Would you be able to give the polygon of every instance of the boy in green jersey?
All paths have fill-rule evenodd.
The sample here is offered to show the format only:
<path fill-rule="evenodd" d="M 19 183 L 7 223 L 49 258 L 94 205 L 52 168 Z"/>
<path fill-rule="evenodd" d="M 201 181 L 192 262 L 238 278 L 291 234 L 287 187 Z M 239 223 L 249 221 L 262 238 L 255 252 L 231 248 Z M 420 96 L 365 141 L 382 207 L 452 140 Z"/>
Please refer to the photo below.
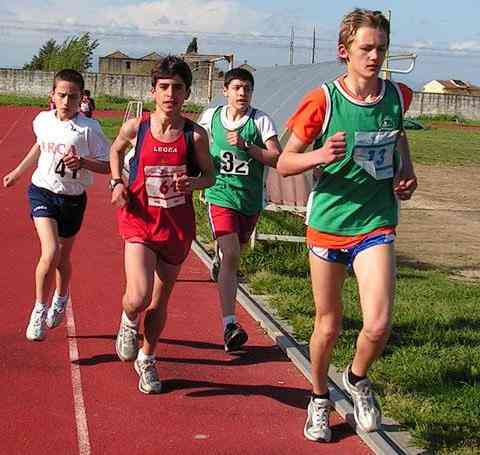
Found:
<path fill-rule="evenodd" d="M 249 71 L 236 67 L 225 74 L 224 83 L 224 94 L 227 100 L 227 105 L 206 109 L 198 122 L 208 131 L 211 141 L 210 151 L 216 168 L 216 184 L 205 191 L 205 198 L 209 206 L 209 218 L 213 235 L 217 242 L 219 263 L 213 266 L 218 268 L 218 273 L 211 273 L 217 279 L 224 324 L 224 343 L 226 352 L 238 350 L 246 341 L 248 337 L 244 329 L 238 324 L 235 314 L 235 303 L 238 284 L 237 275 L 242 247 L 247 243 L 254 229 L 260 213 L 264 205 L 265 166 L 275 167 L 280 151 L 276 128 L 269 116 L 250 105 L 254 86 L 254 78 Z"/>
<path fill-rule="evenodd" d="M 278 163 L 277 170 L 282 176 L 295 175 L 320 166 L 323 174 L 310 195 L 307 213 L 307 236 L 313 293 L 316 309 L 314 330 L 310 342 L 313 389 L 303 433 L 308 440 L 330 441 L 329 413 L 332 407 L 327 386 L 327 374 L 332 350 L 341 329 L 342 312 L 341 292 L 348 267 L 352 267 L 357 279 L 364 325 L 358 337 L 354 358 L 343 374 L 343 382 L 354 403 L 356 424 L 362 431 L 375 431 L 381 424 L 381 414 L 373 394 L 367 374 L 369 367 L 382 353 L 389 336 L 395 284 L 395 255 L 393 246 L 398 218 L 398 200 L 406 200 L 411 197 L 417 185 L 403 124 L 403 115 L 411 102 L 412 92 L 407 86 L 378 78 L 389 43 L 390 25 L 379 11 L 356 9 L 344 17 L 340 27 L 337 56 L 347 65 L 347 73 L 309 93 L 287 123 L 292 134 Z M 312 141 L 314 145 L 311 153 L 303 153 Z"/>

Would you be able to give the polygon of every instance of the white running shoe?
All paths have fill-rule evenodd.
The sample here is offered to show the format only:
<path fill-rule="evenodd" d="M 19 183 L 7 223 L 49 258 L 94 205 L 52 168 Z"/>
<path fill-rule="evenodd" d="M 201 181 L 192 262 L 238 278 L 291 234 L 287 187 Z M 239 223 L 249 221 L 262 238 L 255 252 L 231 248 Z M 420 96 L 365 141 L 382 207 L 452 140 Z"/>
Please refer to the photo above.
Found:
<path fill-rule="evenodd" d="M 343 383 L 346 390 L 350 395 L 354 404 L 354 417 L 357 424 L 360 429 L 365 432 L 370 432 L 378 430 L 381 426 L 381 411 L 372 390 L 372 386 L 370 380 L 366 378 L 358 382 L 354 385 L 349 382 L 348 373 L 350 367 L 349 365 L 343 374 Z"/>
<path fill-rule="evenodd" d="M 46 333 L 46 326 L 45 321 L 47 313 L 47 307 L 39 308 L 36 304 L 32 311 L 30 318 L 29 323 L 26 330 L 26 338 L 31 341 L 41 341 L 45 339 Z"/>
<path fill-rule="evenodd" d="M 48 328 L 52 329 L 60 325 L 63 320 L 65 316 L 65 308 L 67 304 L 69 298 L 67 294 L 67 296 L 61 299 L 55 296 L 54 297 L 50 306 L 47 313 L 46 320 L 46 324 Z"/>
<path fill-rule="evenodd" d="M 124 322 L 122 316 L 121 320 L 119 330 L 117 335 L 115 347 L 116 347 L 116 352 L 119 358 L 123 361 L 132 361 L 136 359 L 139 350 L 138 329 L 137 327 L 133 327 L 129 325 Z"/>
<path fill-rule="evenodd" d="M 307 410 L 307 419 L 304 428 L 304 435 L 308 440 L 317 441 L 330 442 L 332 433 L 330 428 L 329 419 L 330 413 L 333 407 L 332 402 L 328 399 L 315 399 L 311 398 Z"/>
<path fill-rule="evenodd" d="M 137 358 L 134 363 L 134 367 L 136 371 L 139 376 L 139 383 L 138 387 L 140 391 L 146 394 L 156 394 L 161 393 L 162 388 L 162 384 L 159 378 L 157 370 L 155 364 L 155 360 L 140 360 Z"/>

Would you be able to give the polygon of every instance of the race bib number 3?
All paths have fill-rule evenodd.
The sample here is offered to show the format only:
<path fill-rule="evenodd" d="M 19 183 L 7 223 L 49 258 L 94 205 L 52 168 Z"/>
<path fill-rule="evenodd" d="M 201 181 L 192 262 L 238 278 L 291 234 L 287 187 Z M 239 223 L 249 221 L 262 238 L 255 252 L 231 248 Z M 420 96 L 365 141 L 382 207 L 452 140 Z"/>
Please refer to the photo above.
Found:
<path fill-rule="evenodd" d="M 177 190 L 176 179 L 186 174 L 186 165 L 178 166 L 146 166 L 144 169 L 146 190 L 148 197 L 148 202 L 149 206 L 153 206 L 167 208 L 178 206 L 186 203 L 185 195 Z"/>
<path fill-rule="evenodd" d="M 250 162 L 238 159 L 234 152 L 230 151 L 226 151 L 222 150 L 221 155 L 220 172 L 221 174 L 242 175 L 246 176 L 249 175 L 249 163 Z"/>
<path fill-rule="evenodd" d="M 394 159 L 393 159 L 399 131 L 388 131 L 386 132 L 359 132 L 355 133 L 355 143 L 353 153 L 353 158 L 356 164 L 363 168 L 367 173 L 377 180 L 382 180 L 394 177 Z"/>

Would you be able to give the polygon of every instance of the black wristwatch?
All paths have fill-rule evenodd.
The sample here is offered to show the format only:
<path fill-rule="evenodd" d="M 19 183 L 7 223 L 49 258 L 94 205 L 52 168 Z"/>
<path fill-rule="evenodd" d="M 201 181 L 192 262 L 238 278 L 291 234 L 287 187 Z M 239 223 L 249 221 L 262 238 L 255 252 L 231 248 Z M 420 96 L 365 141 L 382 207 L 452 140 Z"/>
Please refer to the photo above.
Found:
<path fill-rule="evenodd" d="M 244 141 L 244 145 L 243 150 L 248 151 L 248 150 L 251 146 L 252 144 L 249 142 L 244 140 L 243 143 Z"/>
<path fill-rule="evenodd" d="M 110 191 L 114 191 L 112 190 L 119 184 L 123 184 L 124 186 L 124 182 L 123 179 L 119 178 L 113 178 L 115 179 L 111 179 L 109 185 Z"/>

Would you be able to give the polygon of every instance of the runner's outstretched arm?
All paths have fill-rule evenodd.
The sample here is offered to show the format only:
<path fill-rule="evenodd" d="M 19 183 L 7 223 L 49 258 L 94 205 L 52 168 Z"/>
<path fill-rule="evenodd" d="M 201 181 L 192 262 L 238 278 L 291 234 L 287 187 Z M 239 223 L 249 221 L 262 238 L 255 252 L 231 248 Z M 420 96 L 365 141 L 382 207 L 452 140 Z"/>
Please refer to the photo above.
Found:
<path fill-rule="evenodd" d="M 136 118 L 128 121 L 123 124 L 119 132 L 110 149 L 110 166 L 112 179 L 116 180 L 122 178 L 122 174 L 125 152 L 137 135 L 140 119 Z M 112 204 L 118 207 L 122 207 L 127 203 L 128 197 L 127 187 L 122 183 L 121 185 L 116 185 L 112 192 Z"/>
<path fill-rule="evenodd" d="M 287 176 L 296 175 L 321 165 L 329 164 L 343 159 L 345 155 L 345 132 L 338 132 L 329 138 L 323 146 L 308 153 L 304 153 L 308 146 L 293 133 L 292 133 L 286 146 L 277 163 L 277 170 L 281 176 Z"/>
<path fill-rule="evenodd" d="M 394 190 L 399 199 L 404 200 L 410 199 L 417 187 L 417 179 L 414 170 L 413 164 L 411 159 L 409 146 L 406 132 L 402 130 L 397 146 L 397 150 L 400 152 L 402 166 L 399 175 L 396 177 L 394 185 Z"/>
<path fill-rule="evenodd" d="M 207 134 L 203 128 L 195 126 L 193 136 L 195 155 L 196 161 L 201 171 L 201 175 L 197 177 L 189 176 L 183 176 L 177 180 L 177 186 L 180 191 L 189 192 L 196 190 L 203 189 L 212 186 L 215 182 L 215 173 L 213 161 L 209 152 L 209 142 Z"/>
<path fill-rule="evenodd" d="M 253 158 L 265 165 L 276 168 L 277 163 L 279 157 L 281 153 L 281 147 L 276 135 L 265 141 L 266 149 L 260 147 L 254 144 L 250 144 L 246 150 Z"/>
<path fill-rule="evenodd" d="M 281 147 L 279 143 L 277 135 L 271 137 L 265 141 L 266 150 L 252 143 L 247 144 L 237 131 L 228 131 L 227 137 L 230 144 L 238 147 L 246 151 L 256 160 L 267 166 L 276 167 L 281 151 Z"/>
<path fill-rule="evenodd" d="M 4 187 L 9 187 L 15 184 L 16 181 L 30 168 L 37 162 L 40 154 L 40 145 L 36 142 L 31 148 L 22 161 L 18 165 L 15 169 L 10 172 L 3 177 L 3 181 Z"/>

